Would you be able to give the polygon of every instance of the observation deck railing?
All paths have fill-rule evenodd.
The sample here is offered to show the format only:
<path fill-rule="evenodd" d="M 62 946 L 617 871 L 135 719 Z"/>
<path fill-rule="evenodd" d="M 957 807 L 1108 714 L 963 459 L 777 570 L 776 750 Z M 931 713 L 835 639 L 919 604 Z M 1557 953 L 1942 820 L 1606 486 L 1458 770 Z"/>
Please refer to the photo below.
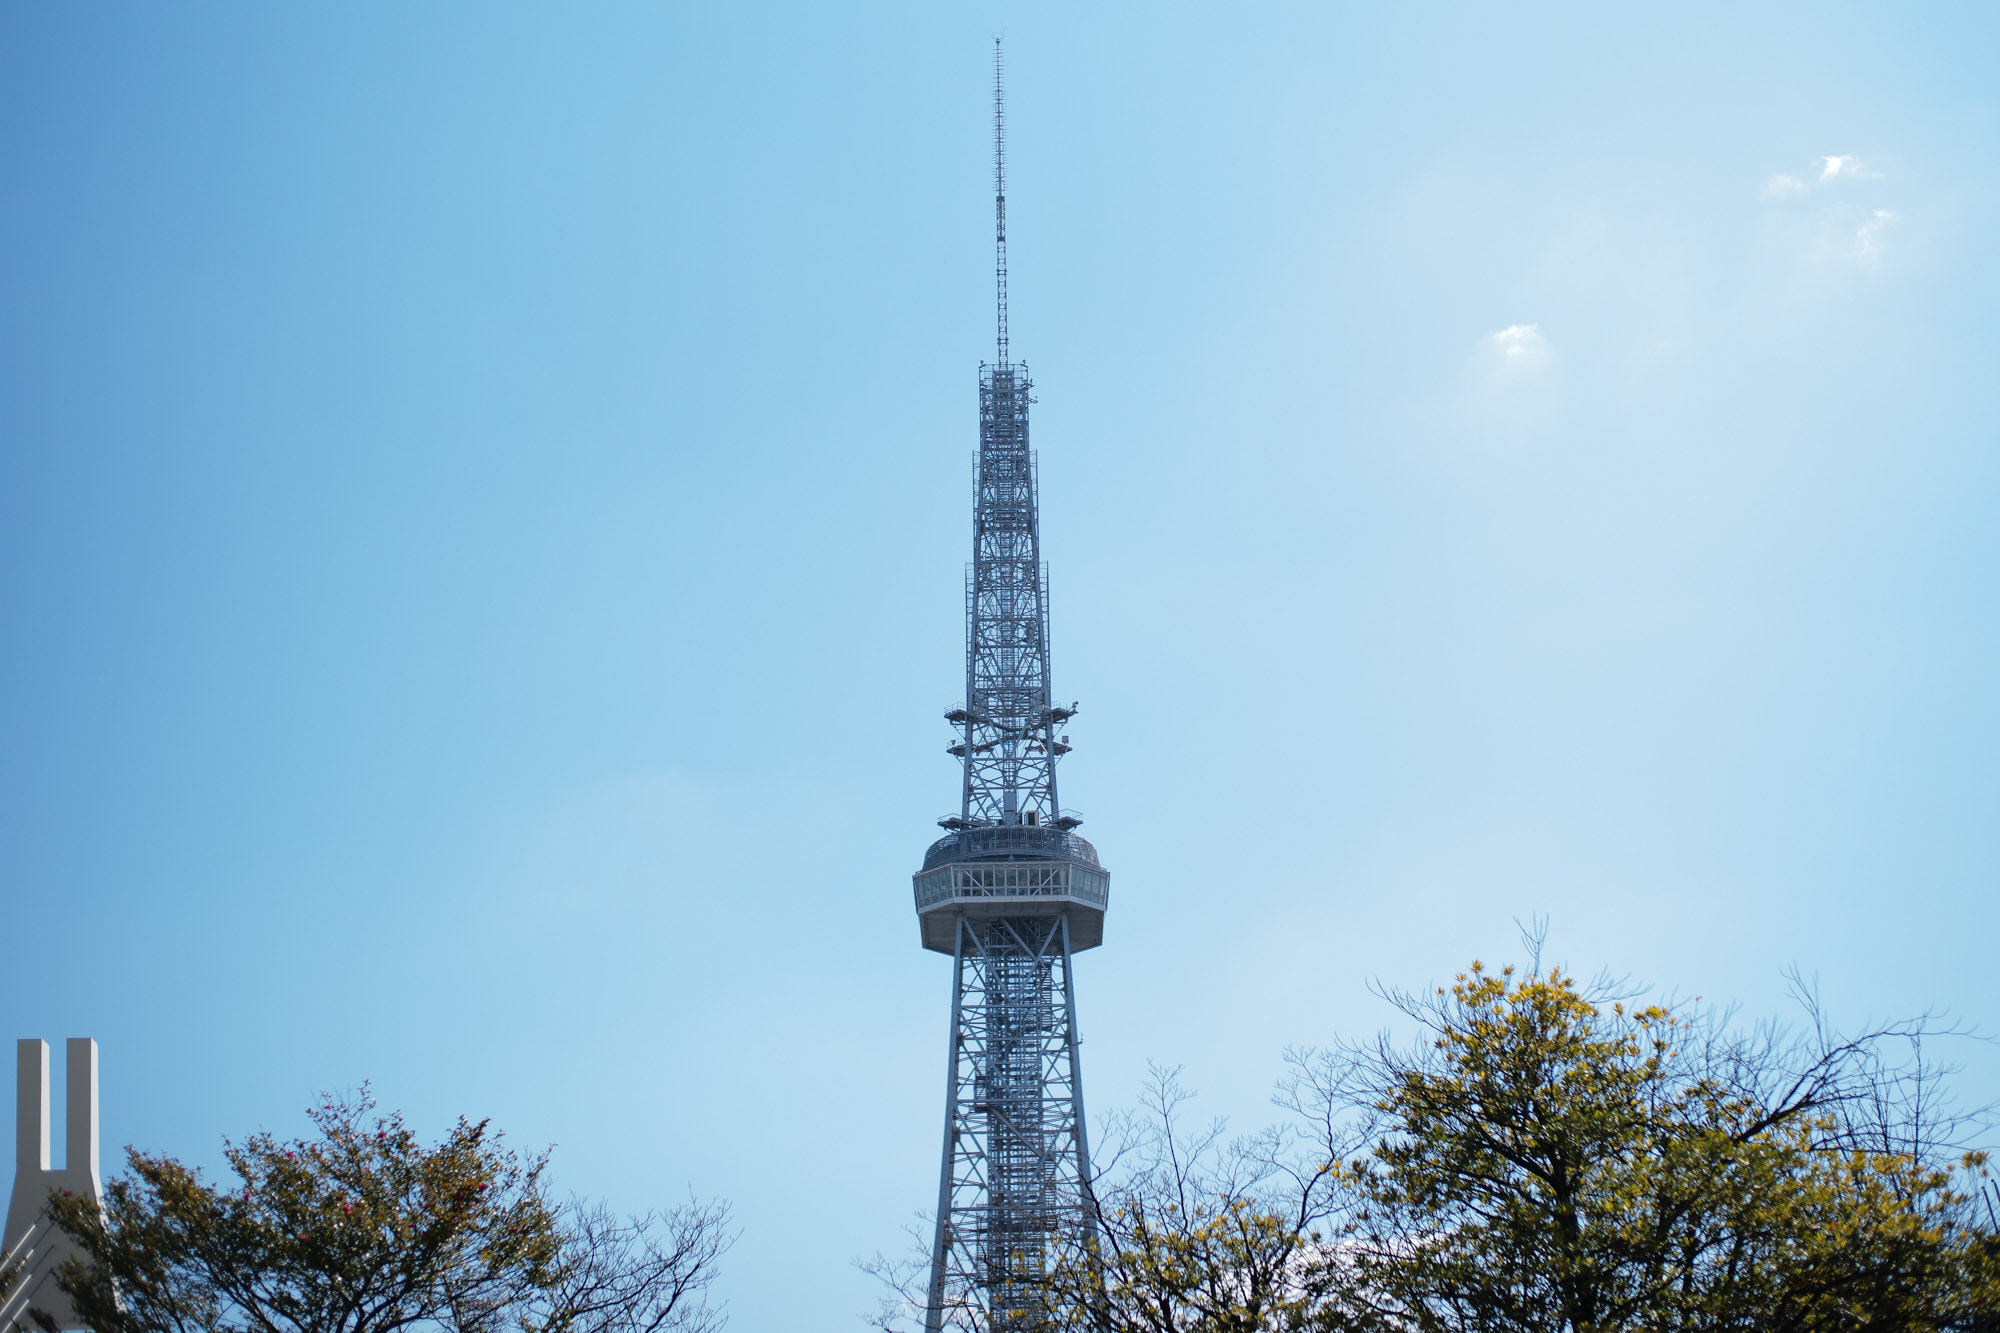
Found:
<path fill-rule="evenodd" d="M 1108 904 L 1108 874 L 1097 867 L 1073 861 L 990 861 L 969 863 L 951 863 L 916 874 L 914 882 L 916 909 L 919 913 L 945 902 L 987 899 L 1066 898 L 1102 911 Z"/>

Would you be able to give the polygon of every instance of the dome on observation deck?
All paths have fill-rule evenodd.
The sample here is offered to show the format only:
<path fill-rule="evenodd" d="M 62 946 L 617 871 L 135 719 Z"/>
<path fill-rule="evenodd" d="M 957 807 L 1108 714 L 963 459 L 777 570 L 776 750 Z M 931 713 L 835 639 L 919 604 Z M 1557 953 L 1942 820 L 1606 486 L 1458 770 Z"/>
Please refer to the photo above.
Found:
<path fill-rule="evenodd" d="M 923 865 L 925 870 L 953 861 L 984 859 L 1073 859 L 1095 868 L 1099 863 L 1093 844 L 1081 836 L 1051 825 L 1018 824 L 967 828 L 953 832 L 938 840 L 927 850 Z"/>
<path fill-rule="evenodd" d="M 1023 824 L 966 828 L 951 833 L 931 845 L 912 881 L 924 948 L 944 953 L 954 952 L 957 918 L 1041 918 L 1068 917 L 1071 953 L 1102 944 L 1102 919 L 1108 903 L 1108 877 L 1090 841 L 1058 827 Z"/>

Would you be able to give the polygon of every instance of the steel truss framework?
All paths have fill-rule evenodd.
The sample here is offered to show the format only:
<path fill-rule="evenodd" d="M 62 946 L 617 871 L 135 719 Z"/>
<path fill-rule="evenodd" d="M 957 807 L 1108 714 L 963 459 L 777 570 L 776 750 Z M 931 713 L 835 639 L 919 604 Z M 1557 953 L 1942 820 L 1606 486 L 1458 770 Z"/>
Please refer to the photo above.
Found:
<path fill-rule="evenodd" d="M 981 433 L 975 513 L 974 558 L 967 571 L 967 704 L 947 716 L 962 728 L 962 738 L 951 750 L 965 759 L 960 820 L 969 827 L 1024 823 L 1055 823 L 1061 819 L 1054 759 L 1067 748 L 1054 729 L 1075 711 L 1051 704 L 1046 569 L 1040 555 L 1035 459 L 1027 444 L 1031 384 L 1024 364 L 982 366 L 980 387 Z"/>
<path fill-rule="evenodd" d="M 999 49 L 996 41 L 994 142 L 998 356 L 980 375 L 980 437 L 973 559 L 967 573 L 966 704 L 946 714 L 960 732 L 950 750 L 963 761 L 962 808 L 939 822 L 950 832 L 931 847 L 914 886 L 925 946 L 953 954 L 954 967 L 942 1165 L 926 1316 L 926 1332 L 1026 1333 L 1049 1326 L 1043 1285 L 1057 1244 L 1083 1238 L 1089 1168 L 1071 955 L 1100 941 L 1109 880 L 1057 797 L 1056 760 L 1069 748 L 1056 729 L 1076 711 L 1052 704 L 1046 570 L 1041 559 L 1035 458 L 1029 447 L 1030 380 L 1025 365 L 1012 360 L 1008 343 L 1004 102 Z"/>
<path fill-rule="evenodd" d="M 1080 1199 L 1089 1175 L 1067 915 L 973 920 L 959 917 L 954 955 L 954 993 L 947 1085 L 947 1121 L 926 1328 L 934 1333 L 947 1327 L 996 1333 L 1045 1328 L 1043 1283 L 1051 1249 L 1062 1231 L 1081 1225 Z"/>

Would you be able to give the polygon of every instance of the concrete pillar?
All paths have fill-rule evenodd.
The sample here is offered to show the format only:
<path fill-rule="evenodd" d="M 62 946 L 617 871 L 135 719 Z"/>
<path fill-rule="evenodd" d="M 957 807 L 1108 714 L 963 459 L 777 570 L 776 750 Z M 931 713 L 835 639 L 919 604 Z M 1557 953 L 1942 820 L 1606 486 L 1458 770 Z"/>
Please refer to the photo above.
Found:
<path fill-rule="evenodd" d="M 48 1046 L 40 1039 L 21 1039 L 17 1047 L 17 1145 L 16 1180 L 34 1172 L 48 1172 L 51 1160 Z M 13 1231 L 10 1219 L 9 1234 Z"/>
<path fill-rule="evenodd" d="M 21 1279 L 0 1298 L 0 1333 L 30 1333 L 35 1328 L 28 1310 L 44 1310 L 64 1329 L 81 1327 L 68 1300 L 50 1277 L 62 1259 L 78 1254 L 73 1244 L 45 1215 L 51 1190 L 66 1190 L 103 1204 L 100 1172 L 96 1042 L 87 1038 L 70 1038 L 67 1043 L 66 1107 L 66 1160 L 60 1169 L 51 1166 L 48 1046 L 39 1039 L 22 1039 L 17 1046 L 17 1147 L 15 1175 L 6 1219 L 4 1250 L 6 1264 L 22 1265 Z"/>
<path fill-rule="evenodd" d="M 66 1094 L 65 1109 L 66 1133 L 65 1170 L 73 1176 L 81 1175 L 88 1183 L 88 1194 L 101 1202 L 102 1192 L 99 1155 L 98 1050 L 94 1039 L 72 1037 L 66 1041 Z"/>

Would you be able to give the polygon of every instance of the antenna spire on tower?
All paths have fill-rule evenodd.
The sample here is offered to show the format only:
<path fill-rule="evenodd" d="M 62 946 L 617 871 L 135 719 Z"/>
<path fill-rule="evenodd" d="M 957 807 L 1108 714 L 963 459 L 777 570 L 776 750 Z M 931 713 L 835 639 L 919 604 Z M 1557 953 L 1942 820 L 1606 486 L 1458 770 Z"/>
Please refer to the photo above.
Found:
<path fill-rule="evenodd" d="M 996 35 L 994 57 L 994 165 L 996 212 L 996 274 L 998 330 L 997 357 L 999 365 L 1010 365 L 1008 317 L 1008 286 L 1004 128 L 1004 63 L 1001 39 Z"/>

